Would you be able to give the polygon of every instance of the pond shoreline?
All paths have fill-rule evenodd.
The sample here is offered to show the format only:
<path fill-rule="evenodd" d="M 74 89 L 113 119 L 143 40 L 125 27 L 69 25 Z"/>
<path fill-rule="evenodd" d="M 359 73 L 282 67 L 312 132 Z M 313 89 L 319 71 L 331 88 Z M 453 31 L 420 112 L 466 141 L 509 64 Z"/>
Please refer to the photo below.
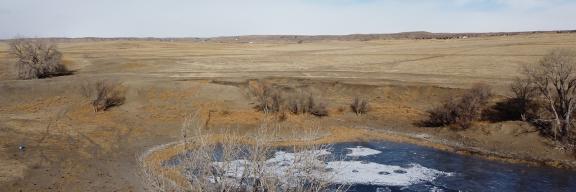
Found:
<path fill-rule="evenodd" d="M 330 134 L 306 142 L 316 144 L 333 144 L 338 145 L 348 143 L 360 143 L 357 145 L 365 145 L 361 143 L 371 143 L 388 142 L 395 143 L 399 145 L 405 144 L 419 147 L 429 148 L 423 151 L 436 150 L 457 155 L 477 157 L 477 160 L 488 160 L 485 162 L 504 163 L 500 165 L 517 170 L 512 173 L 520 173 L 523 169 L 516 166 L 524 166 L 530 170 L 537 170 L 541 169 L 548 170 L 547 168 L 562 168 L 557 171 L 571 171 L 576 170 L 573 162 L 530 158 L 513 154 L 504 154 L 478 148 L 464 146 L 456 142 L 434 137 L 427 134 L 406 133 L 380 129 L 360 128 L 354 128 L 352 133 L 344 128 L 332 129 Z M 189 185 L 186 176 L 182 174 L 180 165 L 165 167 L 164 162 L 189 149 L 184 147 L 185 141 L 177 141 L 150 148 L 139 157 L 141 163 L 159 179 L 165 180 L 165 184 L 177 186 L 185 186 Z M 287 139 L 275 141 L 272 145 L 281 146 L 294 146 L 303 144 L 302 140 Z M 414 153 L 414 157 L 400 157 L 393 156 L 389 158 L 403 158 L 410 164 L 412 158 L 419 158 L 420 153 Z M 446 162 L 451 165 L 458 164 L 458 161 Z M 443 158 L 453 159 L 447 153 Z M 217 135 L 210 140 L 216 141 Z M 459 157 L 455 159 L 466 159 L 466 157 Z M 492 163 L 486 164 L 489 167 Z M 412 156 L 412 152 L 407 154 Z M 476 161 L 472 159 L 468 161 Z"/>
<path fill-rule="evenodd" d="M 399 142 L 413 144 L 417 145 L 455 153 L 462 155 L 467 155 L 480 157 L 485 159 L 509 163 L 516 163 L 525 164 L 533 166 L 542 166 L 566 169 L 576 170 L 576 161 L 572 161 L 552 159 L 538 158 L 519 154 L 498 152 L 477 147 L 470 147 L 458 142 L 452 141 L 445 139 L 439 138 L 426 134 L 403 133 L 394 131 L 370 128 L 366 130 L 387 134 L 386 138 L 390 140 L 389 136 L 399 137 L 391 140 L 396 140 Z"/>
<path fill-rule="evenodd" d="M 348 142 L 359 142 L 382 141 L 418 145 L 461 155 L 467 155 L 477 157 L 488 160 L 516 164 L 522 164 L 532 166 L 549 167 L 573 170 L 576 170 L 576 161 L 570 161 L 550 159 L 542 159 L 510 153 L 502 153 L 488 150 L 477 147 L 469 147 L 457 142 L 422 133 L 418 134 L 379 129 L 365 127 L 363 128 L 332 128 L 327 135 L 323 135 L 310 141 L 310 143 L 319 144 L 326 144 Z M 177 141 L 161 145 L 149 149 L 140 157 L 140 162 L 155 169 L 162 168 L 161 163 L 182 152 L 184 141 Z M 164 176 L 175 183 L 182 184 L 185 180 L 177 172 L 171 171 L 162 171 Z M 281 139 L 275 142 L 275 145 L 281 146 L 290 145 L 298 145 L 303 144 L 302 140 L 292 139 Z M 147 165 L 152 161 L 152 165 Z"/>

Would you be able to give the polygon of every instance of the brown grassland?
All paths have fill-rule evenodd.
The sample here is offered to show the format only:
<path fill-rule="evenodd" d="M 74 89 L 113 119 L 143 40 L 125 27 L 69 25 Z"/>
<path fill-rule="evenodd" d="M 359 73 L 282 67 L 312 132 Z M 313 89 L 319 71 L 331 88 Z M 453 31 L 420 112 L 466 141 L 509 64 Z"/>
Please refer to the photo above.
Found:
<path fill-rule="evenodd" d="M 82 41 L 62 42 L 57 44 L 67 68 L 72 71 L 72 75 L 32 80 L 17 80 L 6 42 L 0 42 L 0 191 L 143 191 L 137 164 L 138 156 L 154 146 L 178 141 L 180 137 L 180 126 L 187 114 L 198 110 L 208 131 L 227 129 L 240 134 L 250 134 L 265 117 L 254 108 L 255 103 L 248 93 L 249 80 L 261 79 L 279 86 L 314 90 L 326 102 L 329 116 L 321 118 L 287 114 L 283 123 L 296 130 L 306 123 L 306 119 L 315 118 L 323 124 L 322 135 L 316 142 L 323 143 L 378 139 L 412 143 L 460 153 L 507 161 L 562 167 L 576 167 L 575 157 L 555 148 L 551 141 L 538 135 L 537 129 L 524 122 L 475 122 L 471 129 L 455 132 L 447 128 L 420 128 L 416 123 L 426 117 L 426 111 L 437 105 L 446 98 L 461 94 L 475 83 L 491 84 L 496 95 L 492 102 L 510 96 L 509 85 L 519 74 L 520 67 L 536 62 L 550 50 L 558 48 L 576 48 L 576 34 L 526 34 L 514 36 L 503 36 L 440 40 L 434 39 L 423 40 L 405 39 L 361 41 L 327 41 L 234 43 L 138 40 Z M 83 96 L 82 87 L 103 80 L 121 82 L 125 92 L 125 103 L 105 111 L 95 112 L 90 101 Z M 350 103 L 356 96 L 369 100 L 370 109 L 366 115 L 357 115 L 350 110 Z M 150 158 L 166 158 L 174 153 L 163 151 Z M 19 150 L 18 145 L 26 145 L 26 150 Z"/>

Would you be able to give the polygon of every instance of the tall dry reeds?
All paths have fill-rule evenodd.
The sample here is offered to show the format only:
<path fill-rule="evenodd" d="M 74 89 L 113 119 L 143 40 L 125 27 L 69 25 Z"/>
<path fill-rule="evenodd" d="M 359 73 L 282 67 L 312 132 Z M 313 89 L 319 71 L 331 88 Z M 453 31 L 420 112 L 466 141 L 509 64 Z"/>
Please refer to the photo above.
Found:
<path fill-rule="evenodd" d="M 162 171 L 170 168 L 162 166 L 163 162 L 155 162 L 158 166 L 150 166 L 150 162 L 146 162 L 144 157 L 140 159 L 144 173 L 144 178 L 149 188 L 155 191 L 219 191 L 223 192 L 250 191 L 290 191 L 295 192 L 338 191 L 342 190 L 343 186 L 335 187 L 328 182 L 331 176 L 326 171 L 325 157 L 324 152 L 328 151 L 327 146 L 301 142 L 297 145 L 283 146 L 292 149 L 293 153 L 278 152 L 276 146 L 279 127 L 265 120 L 253 134 L 245 135 L 237 135 L 225 130 L 217 134 L 206 132 L 197 115 L 190 115 L 183 124 L 181 132 L 184 139 L 180 153 L 186 155 L 180 155 L 179 164 L 172 172 L 181 173 L 187 180 L 183 183 L 175 182 L 166 176 L 168 171 Z M 313 134 L 317 132 L 312 129 L 308 129 L 299 134 Z"/>

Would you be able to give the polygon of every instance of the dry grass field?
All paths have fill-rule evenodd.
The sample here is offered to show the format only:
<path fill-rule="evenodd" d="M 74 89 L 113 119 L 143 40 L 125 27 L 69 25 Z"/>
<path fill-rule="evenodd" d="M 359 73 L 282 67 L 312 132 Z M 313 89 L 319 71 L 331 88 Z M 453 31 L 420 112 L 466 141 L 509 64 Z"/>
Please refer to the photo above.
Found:
<path fill-rule="evenodd" d="M 64 43 L 59 45 L 70 68 L 76 70 L 78 75 L 114 75 L 152 77 L 237 78 L 284 77 L 348 80 L 387 81 L 410 83 L 421 83 L 446 86 L 462 87 L 471 82 L 483 81 L 491 83 L 502 84 L 517 75 L 519 66 L 535 62 L 548 51 L 555 48 L 575 47 L 576 34 L 535 34 L 529 35 L 442 40 L 389 40 L 367 41 L 323 41 L 305 42 L 301 44 L 280 42 L 249 43 L 173 42 L 145 41 L 115 41 Z M 0 44 L 1 58 L 6 58 L 6 44 Z M 5 80 L 7 75 L 3 69 Z"/>
<path fill-rule="evenodd" d="M 122 40 L 106 41 L 75 41 L 58 43 L 65 64 L 75 74 L 38 80 L 16 80 L 6 42 L 0 42 L 0 189 L 11 191 L 141 191 L 143 186 L 140 182 L 136 157 L 153 146 L 178 141 L 180 132 L 179 128 L 185 116 L 193 111 L 199 111 L 209 130 L 231 129 L 249 133 L 263 118 L 262 113 L 254 110 L 254 102 L 247 92 L 248 80 L 263 79 L 284 87 L 304 87 L 314 90 L 328 105 L 329 116 L 319 119 L 329 134 L 323 141 L 347 141 L 377 137 L 397 141 L 409 142 L 449 150 L 460 151 L 458 147 L 475 147 L 481 150 L 502 154 L 491 158 L 516 157 L 517 160 L 548 157 L 540 160 L 550 165 L 574 162 L 574 157 L 553 148 L 548 140 L 542 138 L 528 124 L 521 122 L 477 122 L 474 127 L 466 131 L 454 132 L 444 128 L 435 129 L 418 127 L 415 123 L 423 118 L 428 110 L 444 99 L 461 93 L 475 83 L 482 82 L 491 85 L 497 94 L 495 100 L 507 96 L 509 83 L 518 75 L 521 66 L 536 62 L 549 51 L 556 48 L 576 48 L 576 34 L 552 34 L 548 33 L 446 40 L 415 40 L 407 39 L 360 41 L 312 41 L 300 43 L 275 42 L 229 43 L 210 42 Z M 81 87 L 100 80 L 114 80 L 122 83 L 126 90 L 126 103 L 103 112 L 93 112 L 88 99 L 82 96 Z M 349 104 L 355 96 L 364 96 L 370 101 L 371 109 L 367 115 L 358 116 L 349 111 Z M 288 115 L 287 121 L 296 128 L 308 117 Z M 26 150 L 19 150 L 18 145 L 26 145 Z"/>

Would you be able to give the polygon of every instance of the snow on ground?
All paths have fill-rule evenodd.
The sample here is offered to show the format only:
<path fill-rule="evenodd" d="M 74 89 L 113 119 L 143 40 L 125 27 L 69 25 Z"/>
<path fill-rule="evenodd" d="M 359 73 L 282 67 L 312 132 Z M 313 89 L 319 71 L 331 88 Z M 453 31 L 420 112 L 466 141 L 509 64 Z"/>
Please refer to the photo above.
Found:
<path fill-rule="evenodd" d="M 351 152 L 346 155 L 352 157 L 357 157 L 373 155 L 379 154 L 382 152 L 374 149 L 358 146 L 354 148 L 346 148 L 351 151 Z"/>
<path fill-rule="evenodd" d="M 318 165 L 323 165 L 324 170 L 318 170 L 314 173 L 320 178 L 325 179 L 329 182 L 341 184 L 362 184 L 392 186 L 407 186 L 423 182 L 432 181 L 441 176 L 451 176 L 452 174 L 429 168 L 424 167 L 418 164 L 411 164 L 405 168 L 393 165 L 387 165 L 363 161 L 337 161 L 323 162 L 317 159 L 323 155 L 327 155 L 332 154 L 326 150 L 316 150 L 314 151 L 306 151 L 295 153 L 291 153 L 283 151 L 277 151 L 274 157 L 266 161 L 267 170 L 271 170 L 270 174 L 282 178 L 288 175 L 296 176 L 301 173 L 296 171 L 302 162 L 308 166 L 312 163 Z M 245 169 L 252 167 L 251 162 L 244 160 L 236 160 L 226 163 L 216 162 L 215 165 L 226 169 L 226 176 L 236 178 L 241 178 Z M 382 152 L 376 150 L 362 147 L 348 148 L 353 151 L 348 156 L 363 156 L 377 154 Z"/>

